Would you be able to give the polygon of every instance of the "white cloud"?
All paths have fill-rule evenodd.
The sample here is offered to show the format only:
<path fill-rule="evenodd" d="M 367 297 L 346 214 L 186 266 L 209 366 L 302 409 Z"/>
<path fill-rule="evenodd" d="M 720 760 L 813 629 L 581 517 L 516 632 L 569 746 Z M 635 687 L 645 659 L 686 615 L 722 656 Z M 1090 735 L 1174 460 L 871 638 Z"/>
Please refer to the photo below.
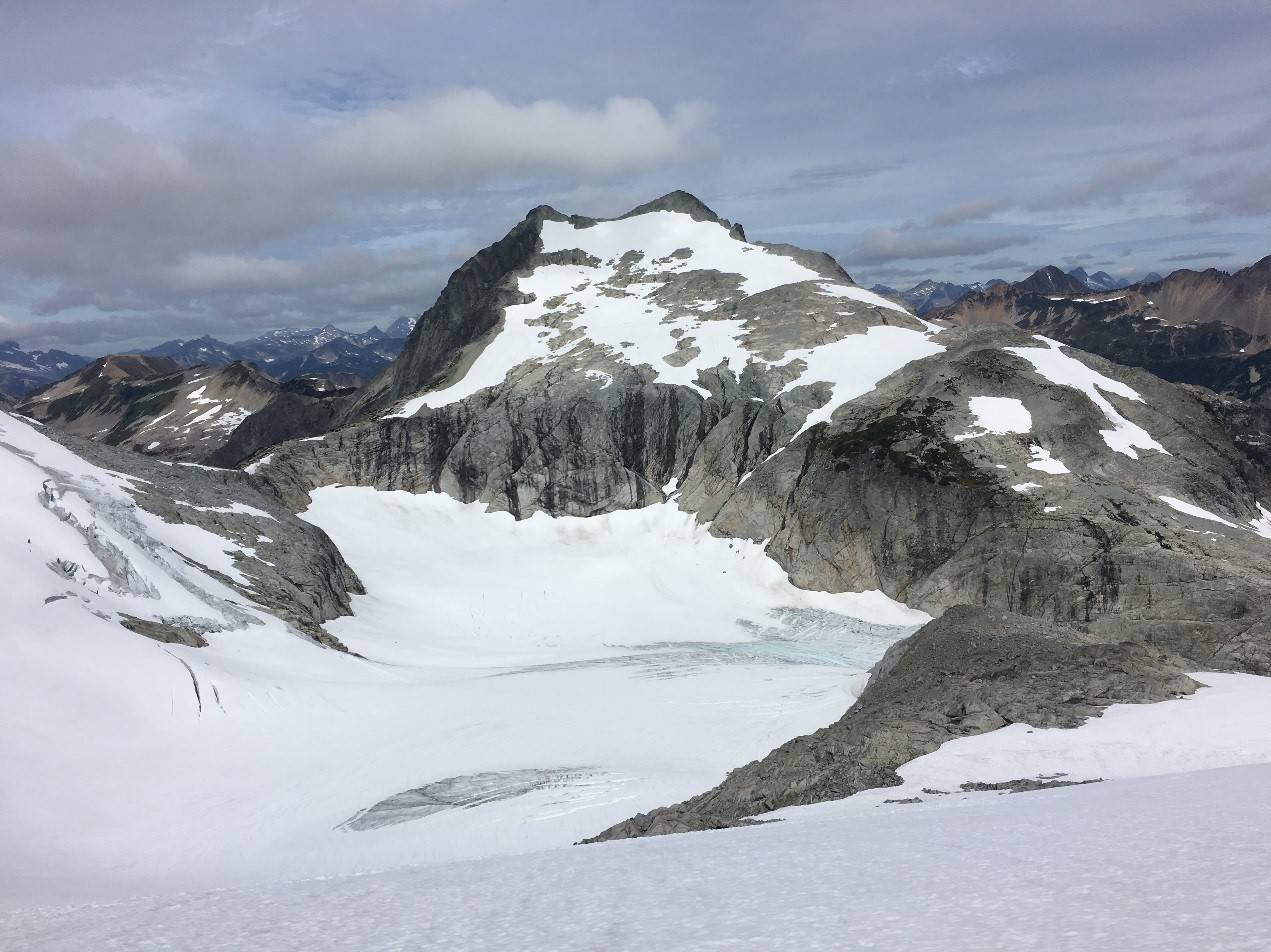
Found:
<path fill-rule="evenodd" d="M 373 319 L 371 307 L 402 307 L 406 289 L 432 294 L 447 250 L 376 253 L 348 246 L 350 231 L 365 242 L 374 237 L 435 228 L 439 195 L 459 210 L 456 188 L 477 189 L 507 180 L 538 198 L 548 182 L 603 183 L 645 174 L 701 154 L 710 142 L 708 109 L 689 102 L 662 113 L 645 99 L 613 98 L 597 109 L 550 100 L 517 106 L 472 88 L 351 113 L 266 134 L 237 131 L 174 138 L 138 131 L 115 119 L 84 122 L 70 137 L 0 143 L 0 286 L 7 280 L 42 289 L 31 298 L 29 312 L 52 317 L 84 306 L 108 313 L 130 312 L 223 315 L 230 321 L 290 312 Z M 501 214 L 504 230 L 537 200 Z M 431 301 L 420 296 L 405 310 L 421 312 Z M 267 252 L 286 243 L 293 247 L 285 254 Z M 427 268 L 426 282 L 407 272 Z"/>
<path fill-rule="evenodd" d="M 512 105 L 483 90 L 471 89 L 376 108 L 339 128 L 319 142 L 316 149 L 318 169 L 336 182 L 390 188 L 427 188 L 446 183 L 509 175 L 563 173 L 588 179 L 609 178 L 683 160 L 702 153 L 708 142 L 709 108 L 701 103 L 681 104 L 665 117 L 647 99 L 611 98 L 600 109 L 578 109 L 554 100 L 542 100 L 523 106 Z"/>

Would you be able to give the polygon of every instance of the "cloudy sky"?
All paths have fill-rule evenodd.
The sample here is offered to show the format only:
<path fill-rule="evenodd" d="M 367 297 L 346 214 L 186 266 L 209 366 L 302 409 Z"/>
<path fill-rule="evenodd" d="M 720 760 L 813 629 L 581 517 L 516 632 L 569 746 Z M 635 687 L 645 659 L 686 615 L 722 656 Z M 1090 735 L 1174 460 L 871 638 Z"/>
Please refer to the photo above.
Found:
<path fill-rule="evenodd" d="M 1186 267 L 1237 269 L 1271 252 L 1271 8 L 1265 1 L 1073 0 L 762 2 L 755 0 L 480 2 L 476 0 L 281 0 L 275 3 L 190 0 L 5 0 L 0 42 L 0 338 L 91 353 L 205 333 L 234 340 L 272 327 L 332 322 L 353 330 L 425 310 L 453 269 L 541 203 L 597 217 L 616 214 L 674 188 L 687 188 L 755 237 L 827 250 L 862 284 L 1020 277 L 1046 262 L 1127 276 Z"/>

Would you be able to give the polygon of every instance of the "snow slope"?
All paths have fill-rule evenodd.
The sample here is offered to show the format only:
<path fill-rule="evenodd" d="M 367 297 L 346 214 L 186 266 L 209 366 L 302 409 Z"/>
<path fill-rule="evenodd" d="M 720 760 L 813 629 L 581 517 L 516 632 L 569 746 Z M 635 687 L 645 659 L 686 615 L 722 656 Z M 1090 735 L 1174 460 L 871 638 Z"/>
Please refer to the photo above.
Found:
<path fill-rule="evenodd" d="M 702 949 L 829 950 L 864 948 L 958 952 L 973 949 L 1091 950 L 1262 950 L 1271 938 L 1266 885 L 1271 879 L 1271 766 L 1259 765 L 1014 795 L 984 795 L 973 804 L 927 810 L 899 806 L 845 819 L 806 813 L 779 823 L 727 831 L 629 841 L 362 876 L 67 909 L 30 910 L 0 917 L 0 932 L 15 949 L 43 950 L 80 948 L 218 950 L 296 949 L 321 950 L 678 950 Z"/>
<path fill-rule="evenodd" d="M 1073 732 L 1018 726 L 954 742 L 902 768 L 903 786 L 779 814 L 784 822 L 718 834 L 561 849 L 627 816 L 707 790 L 730 769 L 841 716 L 884 648 L 925 618 L 876 594 L 836 595 L 798 591 L 756 543 L 716 538 L 670 504 L 585 519 L 534 517 L 520 521 L 445 497 L 336 486 L 315 490 L 306 518 L 328 531 L 368 589 L 330 629 L 363 658 L 319 649 L 192 565 L 232 571 L 232 543 L 192 527 L 166 526 L 129 506 L 126 478 L 90 466 L 25 423 L 0 416 L 0 531 L 10 623 L 0 629 L 0 763 L 0 905 L 13 908 L 187 893 L 191 895 L 0 917 L 0 946 L 22 948 L 164 947 L 559 948 L 841 947 L 859 940 L 887 946 L 1085 948 L 1265 945 L 1265 785 L 1271 750 L 1271 679 L 1207 673 L 1196 697 L 1155 705 L 1115 707 Z M 177 610 L 208 620 L 208 648 L 158 644 L 119 628 L 116 612 L 158 618 Z M 1024 795 L 961 792 L 961 784 L 1062 776 L 1104 783 Z M 135 571 L 112 570 L 61 512 L 100 532 Z M 1182 911 L 1192 917 L 1188 933 L 1159 924 Z M 1186 778 L 1141 778 L 1197 770 Z"/>

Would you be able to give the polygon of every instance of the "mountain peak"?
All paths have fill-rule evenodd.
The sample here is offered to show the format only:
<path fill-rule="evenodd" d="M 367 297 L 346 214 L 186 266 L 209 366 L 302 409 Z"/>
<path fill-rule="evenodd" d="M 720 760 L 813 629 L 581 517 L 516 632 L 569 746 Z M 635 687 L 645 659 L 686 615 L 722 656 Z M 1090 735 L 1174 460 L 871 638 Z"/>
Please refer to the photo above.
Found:
<path fill-rule="evenodd" d="M 683 213 L 698 221 L 707 221 L 725 224 L 724 220 L 697 197 L 684 190 L 675 190 L 660 197 L 636 207 L 619 218 L 624 219 L 659 211 L 666 211 Z"/>
<path fill-rule="evenodd" d="M 1081 281 L 1053 265 L 1048 265 L 1035 272 L 1023 281 L 1016 283 L 1015 287 L 1023 291 L 1038 293 L 1083 294 L 1089 289 Z"/>

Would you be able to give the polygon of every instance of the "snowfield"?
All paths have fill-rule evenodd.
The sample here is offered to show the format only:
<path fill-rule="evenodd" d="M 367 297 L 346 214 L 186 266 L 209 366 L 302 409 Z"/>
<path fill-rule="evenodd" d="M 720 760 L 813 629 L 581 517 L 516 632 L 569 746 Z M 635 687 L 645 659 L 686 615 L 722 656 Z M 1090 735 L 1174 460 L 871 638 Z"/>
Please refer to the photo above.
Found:
<path fill-rule="evenodd" d="M 1271 874 L 1271 766 L 1258 765 L 1019 794 L 980 794 L 974 803 L 931 807 L 891 805 L 861 816 L 806 815 L 752 828 L 614 843 L 357 876 L 90 906 L 0 914 L 0 934 L 15 950 L 180 949 L 186 952 L 463 949 L 557 952 L 608 950 L 764 949 L 809 952 L 861 948 L 939 952 L 997 949 L 1085 952 L 1089 950 L 1264 950 L 1267 943 L 1266 905 Z"/>
<path fill-rule="evenodd" d="M 1034 335 L 1045 347 L 1007 347 L 1006 350 L 1024 358 L 1032 364 L 1037 373 L 1052 383 L 1082 391 L 1103 413 L 1113 429 L 1100 431 L 1105 443 L 1113 450 L 1135 459 L 1139 458 L 1136 449 L 1159 452 L 1168 455 L 1168 451 L 1141 427 L 1122 416 L 1104 394 L 1112 394 L 1141 404 L 1143 398 L 1129 386 L 1092 370 L 1080 361 L 1064 353 L 1059 342 L 1040 335 Z"/>

